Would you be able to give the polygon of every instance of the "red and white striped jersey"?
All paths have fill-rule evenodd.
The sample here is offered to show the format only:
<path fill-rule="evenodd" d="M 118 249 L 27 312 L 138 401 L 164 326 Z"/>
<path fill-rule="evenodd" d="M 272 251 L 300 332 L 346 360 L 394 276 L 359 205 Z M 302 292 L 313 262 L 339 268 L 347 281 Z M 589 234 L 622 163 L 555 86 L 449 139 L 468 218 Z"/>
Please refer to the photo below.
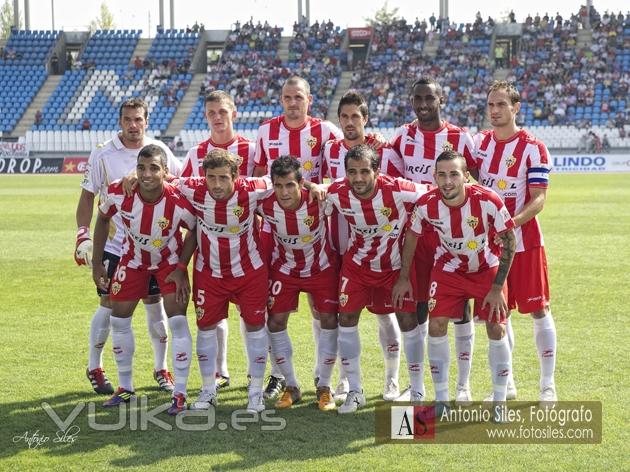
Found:
<path fill-rule="evenodd" d="M 552 168 L 549 158 L 549 154 L 545 145 L 526 131 L 521 129 L 517 134 L 505 141 L 497 140 L 490 129 L 477 134 L 474 139 L 475 144 L 474 153 L 479 171 L 479 180 L 481 184 L 494 190 L 503 200 L 512 217 L 520 212 L 530 199 L 529 188 L 548 188 L 549 174 Z M 517 245 L 517 253 L 544 245 L 542 232 L 536 216 L 515 230 Z"/>
<path fill-rule="evenodd" d="M 391 144 L 401 157 L 402 162 L 396 167 L 403 168 L 403 177 L 414 182 L 425 184 L 434 184 L 433 172 L 435 160 L 444 150 L 451 149 L 455 150 L 465 158 L 469 169 L 476 168 L 476 162 L 473 158 L 473 140 L 468 131 L 444 121 L 441 128 L 435 131 L 428 131 L 418 128 L 415 122 L 404 125 L 397 129 Z"/>
<path fill-rule="evenodd" d="M 374 195 L 368 199 L 363 199 L 356 196 L 346 178 L 335 181 L 328 189 L 327 202 L 343 215 L 350 225 L 350 242 L 345 257 L 351 257 L 354 263 L 371 271 L 382 272 L 400 269 L 401 263 L 400 253 L 402 236 L 415 202 L 430 188 L 426 185 L 416 184 L 400 178 L 393 178 L 379 173 L 376 180 Z"/>
<path fill-rule="evenodd" d="M 269 224 L 276 243 L 272 255 L 272 268 L 284 274 L 294 277 L 304 278 L 318 274 L 332 265 L 336 257 L 327 239 L 327 220 L 323 209 L 317 200 L 308 204 L 309 196 L 308 191 L 303 189 L 301 193 L 301 205 L 295 210 L 287 210 L 282 208 L 273 194 L 259 203 L 259 211 L 265 222 Z"/>
<path fill-rule="evenodd" d="M 158 201 L 151 203 L 143 201 L 138 188 L 131 196 L 125 196 L 119 180 L 109 186 L 105 198 L 101 200 L 99 208 L 102 213 L 110 217 L 119 214 L 124 230 L 124 237 L 122 245 L 121 264 L 134 269 L 152 270 L 164 265 L 172 265 L 178 263 L 183 243 L 180 228 L 194 229 L 196 225 L 196 216 L 193 207 L 174 186 L 165 183 L 162 195 Z"/>
<path fill-rule="evenodd" d="M 302 166 L 302 173 L 305 180 L 315 183 L 321 183 L 322 163 L 322 151 L 325 143 L 331 139 L 340 139 L 342 135 L 341 131 L 331 122 L 312 117 L 308 117 L 306 122 L 300 128 L 290 128 L 286 125 L 284 114 L 270 119 L 262 124 L 258 130 L 256 145 L 255 165 L 265 167 L 268 173 L 272 161 L 281 156 L 289 155 L 297 158 Z"/>
<path fill-rule="evenodd" d="M 136 168 L 138 154 L 141 148 L 127 149 L 116 132 L 109 141 L 99 145 L 90 154 L 87 166 L 81 186 L 85 190 L 100 198 L 104 198 L 111 183 L 124 177 Z M 110 234 L 105 246 L 105 251 L 120 256 L 125 232 L 119 215 L 115 215 L 112 219 L 116 230 Z M 164 143 L 145 136 L 142 145 L 154 144 L 160 146 L 166 154 L 169 171 L 172 175 L 179 176 L 181 171 L 181 163 Z"/>
<path fill-rule="evenodd" d="M 441 244 L 437 249 L 435 257 L 435 267 L 447 272 L 477 272 L 499 265 L 499 257 L 490 250 L 489 234 L 502 233 L 514 227 L 514 223 L 499 196 L 490 189 L 474 184 L 465 184 L 466 199 L 463 204 L 457 207 L 450 207 L 444 203 L 439 189 L 435 188 L 418 199 L 412 219 L 411 230 L 420 235 L 424 231 L 423 222 L 434 227 L 440 238 Z"/>
<path fill-rule="evenodd" d="M 326 142 L 323 153 L 323 177 L 334 180 L 345 177 L 345 156 L 350 149 L 342 138 Z M 350 229 L 345 217 L 335 210 L 331 215 L 330 224 L 330 240 L 335 250 L 343 255 L 347 249 L 350 237 Z M 400 157 L 390 144 L 386 144 L 377 150 L 381 160 L 380 172 L 393 177 L 402 177 L 402 168 L 395 167 L 401 164 Z M 368 137 L 367 141 L 368 143 L 372 140 Z"/>
<path fill-rule="evenodd" d="M 204 177 L 204 172 L 202 166 L 203 159 L 206 157 L 207 153 L 215 149 L 223 149 L 242 158 L 242 162 L 238 173 L 243 177 L 251 177 L 253 173 L 255 149 L 255 143 L 242 136 L 236 135 L 230 142 L 223 144 L 214 143 L 211 138 L 192 147 L 188 152 L 184 161 L 181 177 Z"/>
<path fill-rule="evenodd" d="M 205 177 L 197 178 L 196 177 L 179 180 L 179 188 L 184 196 L 192 203 L 197 215 L 197 248 L 195 270 L 200 271 L 207 266 L 215 278 L 241 277 L 249 271 L 260 268 L 263 264 L 259 249 L 258 230 L 255 224 L 255 213 L 258 201 L 267 197 L 272 193 L 272 185 L 268 178 L 240 178 L 235 179 L 233 195 L 224 200 L 216 200 L 208 193 Z"/>

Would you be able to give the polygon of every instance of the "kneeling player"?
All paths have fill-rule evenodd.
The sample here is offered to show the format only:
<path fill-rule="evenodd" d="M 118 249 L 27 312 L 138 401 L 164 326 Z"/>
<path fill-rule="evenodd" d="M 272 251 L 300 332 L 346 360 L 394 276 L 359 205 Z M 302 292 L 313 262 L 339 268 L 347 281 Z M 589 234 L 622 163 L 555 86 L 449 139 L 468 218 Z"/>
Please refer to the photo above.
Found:
<path fill-rule="evenodd" d="M 486 321 L 486 328 L 489 340 L 489 359 L 493 382 L 494 401 L 501 402 L 506 400 L 507 379 L 511 368 L 511 356 L 505 333 L 505 326 L 507 310 L 505 281 L 513 259 L 515 247 L 514 224 L 501 199 L 492 191 L 481 186 L 468 184 L 469 175 L 464 158 L 453 150 L 448 150 L 441 153 L 436 160 L 434 174 L 437 188 L 423 195 L 417 202 L 412 225 L 406 233 L 403 251 L 403 266 L 393 292 L 395 304 L 401 304 L 404 296 L 412 291 L 409 275 L 410 268 L 418 237 L 421 233 L 423 223 L 435 226 L 440 237 L 441 244 L 436 253 L 435 263 L 431 275 L 429 307 L 429 336 L 428 353 L 437 402 L 449 402 L 448 372 L 450 360 L 450 352 L 447 331 L 449 319 L 459 320 L 467 300 L 471 298 L 475 301 L 475 318 Z M 488 235 L 494 232 L 498 234 L 503 244 L 500 256 L 495 255 L 489 248 Z"/>
<path fill-rule="evenodd" d="M 351 239 L 343 260 L 339 286 L 339 333 L 338 340 L 339 352 L 348 378 L 350 390 L 344 403 L 339 409 L 338 413 L 350 413 L 365 405 L 366 401 L 361 387 L 360 364 L 360 343 L 358 324 L 360 312 L 365 306 L 373 313 L 379 315 L 391 313 L 393 308 L 391 291 L 399 272 L 401 263 L 400 250 L 402 234 L 415 201 L 427 190 L 427 186 L 379 174 L 379 155 L 367 145 L 362 144 L 352 148 L 346 155 L 344 162 L 346 173 L 345 179 L 336 181 L 328 188 L 328 200 L 349 223 Z M 424 400 L 423 381 L 420 367 L 423 363 L 421 344 L 421 338 L 416 315 L 416 303 L 411 294 L 398 307 L 396 315 L 404 340 L 404 346 L 411 386 L 411 401 Z"/>
<path fill-rule="evenodd" d="M 309 202 L 308 191 L 302 188 L 304 181 L 300 170 L 301 166 L 296 158 L 284 156 L 273 161 L 270 173 L 275 193 L 259 204 L 259 211 L 270 227 L 275 243 L 271 259 L 268 312 L 268 327 L 270 334 L 272 354 L 286 381 L 283 395 L 275 404 L 276 408 L 287 408 L 301 400 L 301 394 L 294 371 L 292 357 L 293 351 L 287 328 L 289 313 L 297 309 L 299 292 L 311 294 L 315 310 L 320 314 L 321 328 L 318 343 L 318 369 L 317 397 L 320 410 L 327 411 L 336 408 L 331 391 L 331 376 L 337 354 L 337 287 L 338 283 L 336 255 L 328 243 L 326 217 L 318 201 Z"/>
<path fill-rule="evenodd" d="M 130 400 L 134 393 L 132 374 L 132 363 L 135 343 L 130 319 L 139 300 L 147 296 L 151 275 L 157 280 L 163 297 L 173 342 L 173 363 L 176 376 L 173 403 L 167 412 L 173 416 L 185 409 L 186 387 L 192 350 L 192 339 L 185 316 L 188 302 L 189 283 L 185 273 L 175 270 L 182 247 L 182 238 L 180 228 L 194 229 L 196 220 L 193 208 L 176 188 L 163 181 L 168 172 L 166 154 L 158 145 L 147 145 L 138 153 L 137 164 L 138 188 L 129 196 L 125 196 L 121 183 L 111 183 L 105 198 L 101 203 L 94 234 L 93 277 L 98 288 L 111 290 L 112 314 L 111 318 L 113 349 L 119 373 L 119 388 L 103 406 L 111 407 Z M 116 213 L 120 213 L 126 233 L 123 245 L 122 256 L 110 285 L 106 268 L 101 262 L 111 219 Z"/>

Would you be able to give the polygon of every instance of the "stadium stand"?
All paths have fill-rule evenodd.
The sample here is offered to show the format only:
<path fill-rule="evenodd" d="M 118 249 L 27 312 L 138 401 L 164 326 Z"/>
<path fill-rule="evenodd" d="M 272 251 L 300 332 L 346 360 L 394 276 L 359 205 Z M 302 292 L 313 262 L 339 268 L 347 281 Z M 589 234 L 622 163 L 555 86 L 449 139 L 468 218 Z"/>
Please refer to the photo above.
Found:
<path fill-rule="evenodd" d="M 456 24 L 443 21 L 434 29 L 423 20 L 375 26 L 365 59 L 354 60 L 351 85 L 366 94 L 370 104 L 370 129 L 377 129 L 387 138 L 398 125 L 414 119 L 408 100 L 409 85 L 420 75 L 433 75 L 442 83 L 447 100 L 442 115 L 449 121 L 475 130 L 488 125 L 484 121 L 485 89 L 497 75 L 516 81 L 524 96 L 519 122 L 541 137 L 551 148 L 595 149 L 630 147 L 630 14 L 603 14 L 584 8 L 569 17 L 527 16 L 503 69 L 496 68 L 493 48 L 496 36 L 494 21 L 477 16 L 470 24 Z M 204 31 L 161 30 L 146 49 L 146 57 L 133 57 L 141 32 L 137 30 L 96 31 L 86 39 L 72 69 L 66 69 L 58 86 L 54 89 L 25 138 L 32 150 L 89 150 L 97 139 L 117 129 L 119 103 L 130 96 L 140 96 L 149 103 L 151 133 L 159 136 L 166 131 L 193 77 L 193 69 L 199 74 L 206 65 L 193 65 L 197 51 L 206 46 Z M 290 39 L 281 37 L 281 28 L 251 21 L 230 30 L 216 62 L 211 61 L 192 110 L 178 136 L 185 148 L 208 137 L 202 99 L 208 91 L 223 88 L 234 97 L 240 113 L 234 127 L 244 136 L 254 137 L 260 122 L 283 111 L 279 100 L 281 85 L 291 74 L 303 75 L 310 83 L 314 97 L 313 116 L 326 116 L 348 56 L 345 31 L 329 21 L 295 25 Z M 0 102 L 3 112 L 0 127 L 5 135 L 11 133 L 52 70 L 51 59 L 63 38 L 58 31 L 14 31 L 0 53 Z"/>

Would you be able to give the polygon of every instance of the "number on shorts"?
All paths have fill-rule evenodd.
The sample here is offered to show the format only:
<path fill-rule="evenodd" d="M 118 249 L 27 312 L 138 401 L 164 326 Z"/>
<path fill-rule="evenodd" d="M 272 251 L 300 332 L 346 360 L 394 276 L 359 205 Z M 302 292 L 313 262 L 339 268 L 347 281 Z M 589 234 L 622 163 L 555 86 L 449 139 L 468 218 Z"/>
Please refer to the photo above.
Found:
<path fill-rule="evenodd" d="M 281 292 L 282 288 L 282 282 L 278 280 L 277 280 L 273 282 L 270 287 L 270 291 L 272 295 L 276 296 Z"/>
<path fill-rule="evenodd" d="M 429 296 L 433 298 L 435 296 L 437 288 L 437 282 L 433 281 L 430 286 L 429 295 Z"/>
<path fill-rule="evenodd" d="M 115 279 L 121 282 L 123 282 L 126 278 L 126 266 L 122 265 L 118 267 L 116 272 Z"/>
<path fill-rule="evenodd" d="M 340 292 L 344 292 L 346 289 L 347 284 L 349 281 L 350 280 L 346 277 L 342 276 L 341 279 L 341 281 Z"/>
<path fill-rule="evenodd" d="M 204 304 L 205 300 L 205 291 L 201 289 L 198 289 L 197 292 L 197 297 L 196 302 L 197 306 L 201 306 Z"/>

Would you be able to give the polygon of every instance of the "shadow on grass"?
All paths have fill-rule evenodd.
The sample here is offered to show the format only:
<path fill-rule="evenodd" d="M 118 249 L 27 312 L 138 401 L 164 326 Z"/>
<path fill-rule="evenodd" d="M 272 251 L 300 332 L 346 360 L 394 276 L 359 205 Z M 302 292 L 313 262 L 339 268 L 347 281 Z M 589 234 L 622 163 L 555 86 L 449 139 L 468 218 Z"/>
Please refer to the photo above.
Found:
<path fill-rule="evenodd" d="M 335 412 L 320 412 L 316 405 L 314 392 L 305 392 L 303 400 L 288 410 L 273 410 L 273 402 L 267 402 L 268 409 L 261 415 L 245 413 L 243 401 L 246 397 L 242 389 L 232 388 L 221 392 L 215 415 L 200 417 L 186 416 L 184 427 L 163 411 L 153 415 L 154 420 L 147 420 L 146 412 L 165 409 L 171 398 L 165 393 L 158 393 L 151 389 L 137 390 L 138 400 L 133 407 L 124 408 L 124 416 L 119 408 L 103 409 L 102 402 L 107 398 L 89 395 L 84 392 L 72 392 L 31 402 L 18 402 L 2 405 L 5 420 L 1 434 L 6 438 L 0 442 L 0 460 L 11 457 L 28 448 L 27 439 L 35 434 L 48 440 L 36 448 L 36 453 L 47 456 L 66 457 L 68 461 L 103 460 L 111 466 L 129 467 L 155 464 L 163 459 L 177 457 L 194 460 L 201 466 L 210 466 L 217 470 L 240 470 L 285 461 L 291 462 L 333 458 L 374 446 L 374 404 L 380 397 L 368 398 L 368 406 L 355 414 L 339 415 Z M 107 458 L 102 456 L 100 450 L 113 445 L 131 452 Z M 183 429 L 194 424 L 204 431 L 187 431 Z M 114 430 L 102 431 L 107 425 Z"/>

